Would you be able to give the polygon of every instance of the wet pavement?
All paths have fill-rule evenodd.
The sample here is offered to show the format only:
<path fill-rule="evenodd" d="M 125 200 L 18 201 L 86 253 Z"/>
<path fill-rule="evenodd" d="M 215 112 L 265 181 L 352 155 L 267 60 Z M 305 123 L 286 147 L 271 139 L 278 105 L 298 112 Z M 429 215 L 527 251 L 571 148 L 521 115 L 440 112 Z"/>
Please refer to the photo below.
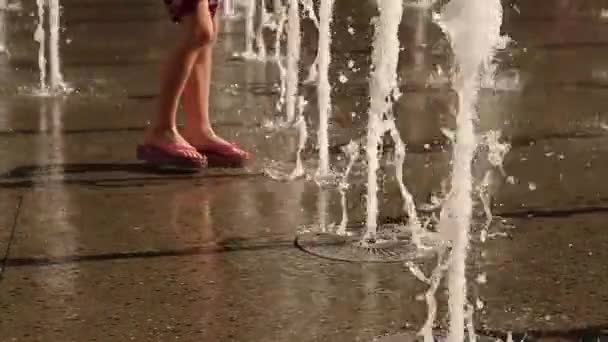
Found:
<path fill-rule="evenodd" d="M 157 92 L 157 69 L 177 29 L 167 20 L 160 0 L 64 0 L 60 48 L 65 79 L 74 92 L 62 97 L 38 97 L 37 44 L 31 39 L 36 23 L 32 1 L 20 3 L 0 15 L 0 40 L 10 55 L 0 53 L 0 256 L 3 266 L 0 287 L 0 341 L 370 341 L 375 337 L 419 329 L 426 316 L 426 304 L 418 298 L 426 289 L 402 264 L 357 264 L 323 260 L 296 249 L 293 243 L 298 227 L 341 220 L 340 197 L 335 189 L 320 190 L 313 181 L 278 182 L 264 175 L 269 168 L 292 169 L 298 140 L 295 130 L 268 130 L 264 123 L 282 118 L 274 109 L 279 74 L 274 63 L 237 60 L 232 55 L 244 49 L 244 26 L 241 20 L 224 21 L 215 54 L 212 103 L 215 123 L 220 133 L 255 151 L 257 162 L 246 170 L 211 170 L 198 174 L 156 173 L 134 161 L 134 150 L 153 111 Z M 485 304 L 476 315 L 477 328 L 485 334 L 504 336 L 508 330 L 559 341 L 598 337 L 608 325 L 607 249 L 608 186 L 604 179 L 607 173 L 608 125 L 606 87 L 608 83 L 608 2 L 597 0 L 505 1 L 504 32 L 514 40 L 498 56 L 497 81 L 486 84 L 479 106 L 481 131 L 500 129 L 513 147 L 503 164 L 514 185 L 497 176 L 491 188 L 495 238 L 471 248 L 470 291 Z M 400 33 L 404 48 L 400 70 L 404 95 L 396 107 L 399 128 L 409 147 L 404 177 L 419 204 L 426 203 L 449 173 L 449 143 L 440 128 L 453 126 L 454 95 L 440 70 L 450 70 L 450 53 L 443 36 L 426 11 L 408 5 Z M 339 172 L 345 164 L 338 146 L 365 136 L 371 27 L 368 22 L 376 13 L 372 2 L 338 1 L 333 53 L 334 115 L 330 132 L 334 165 Z M 354 223 L 364 219 L 364 166 L 357 165 L 349 192 L 348 213 Z M 398 189 L 389 177 L 383 187 L 381 216 L 388 221 L 401 216 Z M 314 59 L 316 35 L 311 24 L 305 21 L 303 55 L 305 67 Z M 312 130 L 316 125 L 314 88 L 304 85 L 301 92 L 311 101 L 305 112 Z M 304 163 L 314 174 L 315 148 L 312 134 Z M 479 272 L 488 274 L 485 285 L 474 282 Z M 347 68 L 348 60 L 354 60 L 357 72 Z M 479 161 L 478 174 L 486 169 Z M 440 290 L 440 305 L 446 299 Z"/>

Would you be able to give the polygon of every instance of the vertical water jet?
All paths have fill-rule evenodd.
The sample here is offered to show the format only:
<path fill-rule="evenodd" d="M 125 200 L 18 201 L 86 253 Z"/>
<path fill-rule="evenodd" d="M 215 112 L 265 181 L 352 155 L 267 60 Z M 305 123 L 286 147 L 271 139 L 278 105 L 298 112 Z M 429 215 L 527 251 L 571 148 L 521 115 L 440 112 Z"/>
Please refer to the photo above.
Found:
<path fill-rule="evenodd" d="M 256 8 L 257 0 L 249 0 L 247 3 L 247 9 L 245 25 L 246 25 L 245 47 L 245 51 L 242 56 L 248 59 L 255 57 L 254 47 L 255 33 L 254 24 L 255 20 Z"/>
<path fill-rule="evenodd" d="M 372 59 L 372 69 L 370 83 L 370 102 L 367 138 L 367 148 L 366 148 L 368 168 L 366 233 L 363 240 L 374 241 L 376 237 L 378 209 L 378 186 L 379 152 L 382 136 L 386 131 L 384 123 L 384 118 L 392 108 L 392 95 L 397 86 L 397 70 L 400 44 L 398 34 L 403 12 L 403 2 L 391 0 L 377 0 L 380 15 L 375 22 L 376 28 L 374 36 Z"/>
<path fill-rule="evenodd" d="M 332 111 L 331 90 L 331 86 L 329 80 L 329 69 L 331 61 L 331 25 L 333 13 L 334 0 L 321 0 L 319 14 L 318 66 L 319 74 L 317 89 L 319 116 L 318 145 L 319 149 L 319 162 L 318 175 L 321 177 L 327 177 L 330 172 L 329 149 L 329 139 L 328 135 L 329 125 L 329 120 Z"/>
<path fill-rule="evenodd" d="M 37 7 L 38 11 L 38 21 L 36 29 L 34 35 L 34 39 L 39 45 L 38 57 L 39 77 L 39 89 L 41 93 L 46 93 L 47 89 L 46 78 L 46 70 L 47 66 L 46 55 L 46 41 L 44 27 L 45 9 L 45 5 L 44 0 L 36 0 Z"/>
<path fill-rule="evenodd" d="M 49 86 L 52 91 L 59 91 L 63 86 L 63 78 L 61 72 L 61 64 L 59 47 L 60 43 L 60 7 L 59 0 L 49 0 L 49 69 L 50 73 L 49 78 Z"/>
<path fill-rule="evenodd" d="M 499 44 L 502 19 L 502 6 L 499 0 L 453 0 L 443 7 L 439 20 L 440 25 L 448 37 L 451 44 L 457 70 L 454 75 L 453 86 L 458 95 L 458 110 L 456 118 L 456 131 L 453 152 L 453 168 L 451 176 L 451 191 L 442 209 L 439 229 L 444 239 L 452 245 L 451 258 L 448 271 L 449 313 L 449 323 L 448 342 L 463 342 L 465 337 L 466 319 L 465 309 L 468 307 L 466 283 L 466 261 L 472 212 L 472 193 L 473 187 L 472 164 L 477 145 L 475 128 L 476 106 L 480 84 L 480 70 L 485 61 L 493 56 L 495 48 Z"/>
<path fill-rule="evenodd" d="M 5 11 L 7 10 L 8 6 L 7 0 L 0 0 L 0 54 L 9 52 L 8 51 L 8 49 L 6 45 L 6 16 Z"/>
<path fill-rule="evenodd" d="M 288 17 L 287 50 L 286 91 L 286 115 L 288 124 L 294 122 L 296 111 L 296 104 L 299 88 L 299 69 L 301 36 L 300 25 L 299 0 L 289 0 Z"/>
<path fill-rule="evenodd" d="M 257 52 L 257 59 L 261 61 L 266 61 L 266 57 L 267 53 L 266 50 L 266 46 L 264 38 L 264 30 L 268 23 L 268 13 L 266 9 L 266 0 L 261 0 L 260 7 L 260 17 L 256 34 Z"/>

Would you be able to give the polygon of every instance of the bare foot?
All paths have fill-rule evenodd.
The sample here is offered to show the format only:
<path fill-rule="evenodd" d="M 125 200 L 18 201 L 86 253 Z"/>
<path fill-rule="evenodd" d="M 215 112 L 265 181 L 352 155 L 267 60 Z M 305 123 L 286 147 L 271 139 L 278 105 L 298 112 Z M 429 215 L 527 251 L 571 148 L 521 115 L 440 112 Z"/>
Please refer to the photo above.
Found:
<path fill-rule="evenodd" d="M 242 167 L 245 163 L 251 159 L 251 155 L 234 144 L 227 141 L 216 134 L 211 130 L 207 131 L 201 130 L 196 131 L 186 130 L 183 134 L 186 140 L 208 159 L 210 165 L 236 167 Z"/>
<path fill-rule="evenodd" d="M 196 149 L 191 145 L 188 142 L 176 129 L 168 129 L 162 130 L 150 128 L 147 133 L 144 142 L 145 144 L 157 147 L 162 148 L 168 145 L 177 145 L 185 147 L 180 150 L 180 154 L 187 158 L 196 159 L 204 159 L 202 155 L 196 151 Z"/>
<path fill-rule="evenodd" d="M 231 143 L 220 137 L 212 131 L 200 131 L 202 130 L 194 131 L 190 131 L 186 129 L 183 133 L 183 135 L 188 143 L 192 146 L 199 148 L 214 145 L 232 145 Z"/>

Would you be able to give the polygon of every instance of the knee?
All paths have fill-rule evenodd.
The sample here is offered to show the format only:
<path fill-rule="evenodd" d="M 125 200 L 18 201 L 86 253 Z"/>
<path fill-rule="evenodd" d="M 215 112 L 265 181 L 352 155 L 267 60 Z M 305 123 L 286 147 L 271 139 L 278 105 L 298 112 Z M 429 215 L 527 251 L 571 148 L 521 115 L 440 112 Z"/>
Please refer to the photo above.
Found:
<path fill-rule="evenodd" d="M 210 45 L 215 41 L 216 35 L 213 28 L 197 27 L 194 31 L 191 37 L 190 42 L 193 48 L 199 49 L 206 47 Z"/>

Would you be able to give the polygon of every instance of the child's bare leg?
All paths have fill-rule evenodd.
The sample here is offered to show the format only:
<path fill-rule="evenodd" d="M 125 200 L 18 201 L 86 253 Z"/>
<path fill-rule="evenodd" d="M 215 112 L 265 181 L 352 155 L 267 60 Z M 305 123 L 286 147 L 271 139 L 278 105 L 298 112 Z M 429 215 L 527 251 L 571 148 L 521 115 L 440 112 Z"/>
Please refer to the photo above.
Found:
<path fill-rule="evenodd" d="M 162 146 L 168 144 L 176 144 L 189 146 L 188 142 L 178 133 L 176 125 L 177 112 L 180 98 L 200 53 L 211 43 L 213 35 L 213 26 L 208 8 L 208 0 L 201 0 L 196 14 L 187 16 L 182 19 L 183 33 L 182 38 L 166 64 L 162 76 L 158 111 L 154 121 L 148 132 L 146 139 L 147 144 Z M 189 157 L 201 157 L 195 150 L 182 152 Z"/>
<path fill-rule="evenodd" d="M 212 127 L 209 115 L 210 93 L 210 89 L 212 70 L 213 44 L 209 44 L 203 48 L 198 56 L 184 90 L 183 104 L 186 115 L 186 126 L 184 132 L 185 137 L 193 146 L 202 146 L 210 144 L 228 144 L 225 140 L 216 135 Z M 218 33 L 217 15 L 214 19 L 214 41 Z"/>

